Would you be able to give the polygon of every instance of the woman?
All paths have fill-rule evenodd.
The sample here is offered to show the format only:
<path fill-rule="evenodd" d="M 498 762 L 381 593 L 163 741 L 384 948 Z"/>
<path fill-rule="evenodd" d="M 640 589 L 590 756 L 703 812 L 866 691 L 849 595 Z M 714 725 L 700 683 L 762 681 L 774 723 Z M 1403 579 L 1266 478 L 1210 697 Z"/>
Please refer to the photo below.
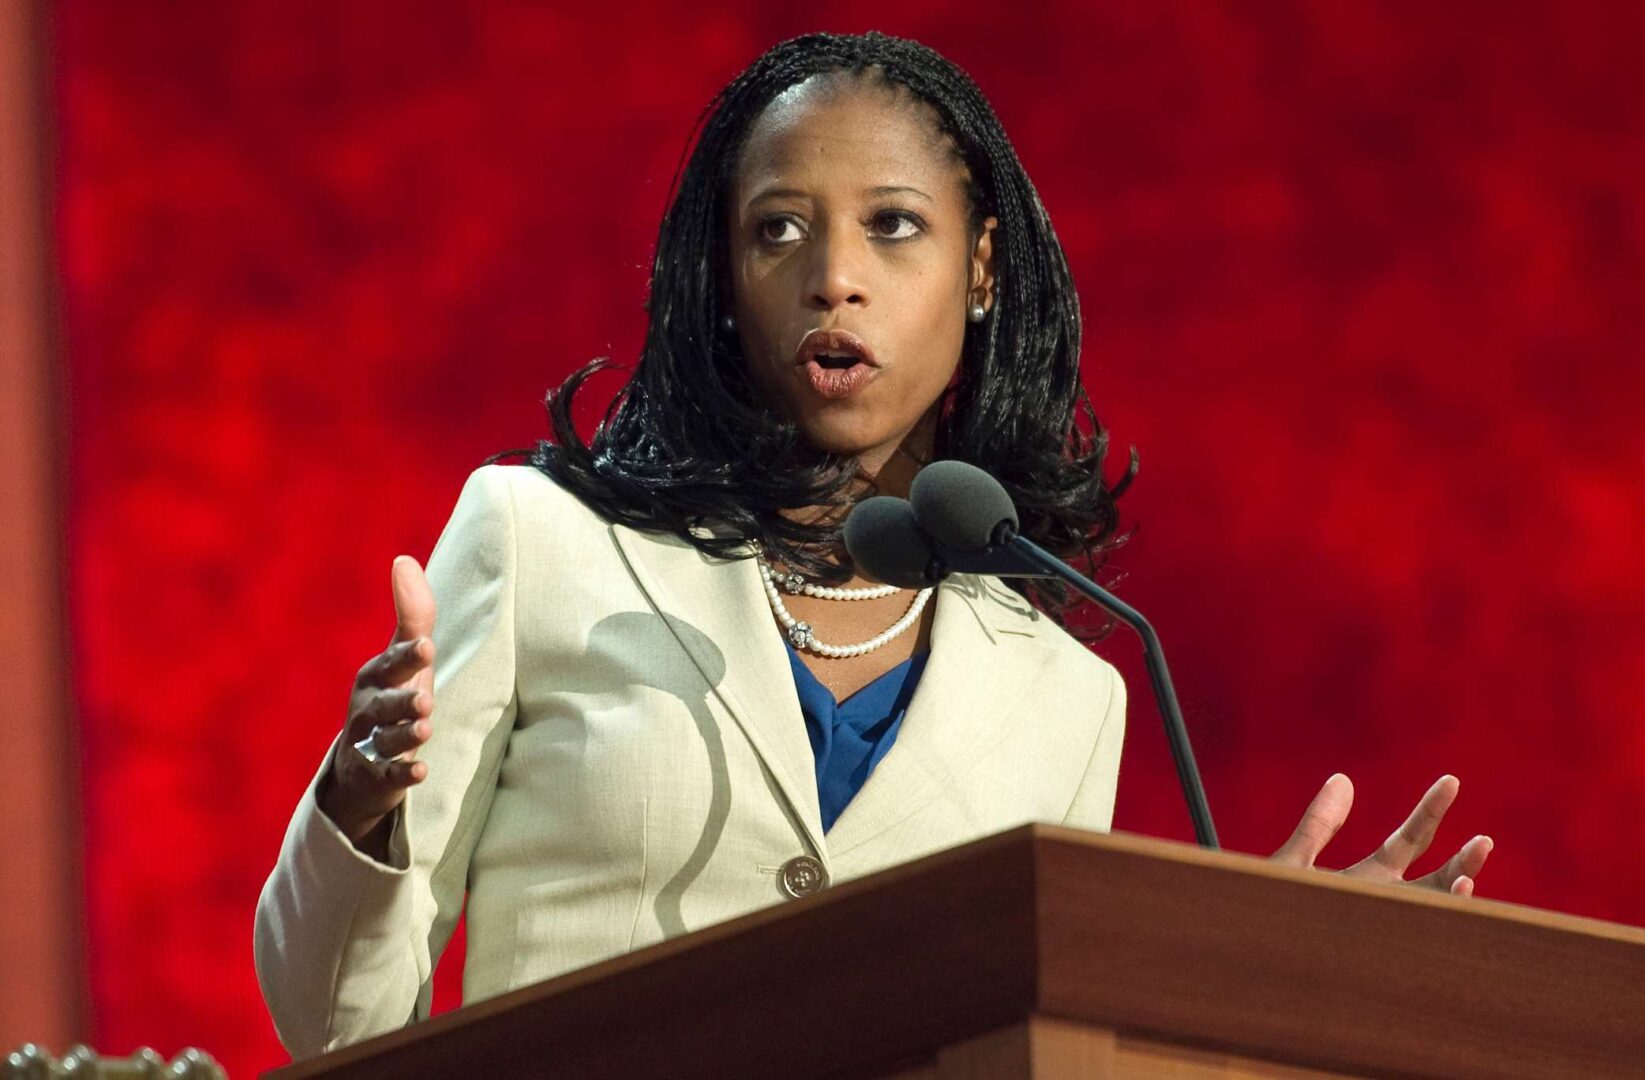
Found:
<path fill-rule="evenodd" d="M 660 230 L 643 358 L 607 421 L 586 445 L 569 422 L 576 376 L 553 399 L 555 438 L 524 468 L 489 465 L 471 476 L 424 574 L 407 556 L 394 562 L 395 640 L 360 670 L 344 731 L 300 804 L 258 909 L 257 969 L 280 1035 L 294 1055 L 308 1055 L 403 1024 L 427 1011 L 431 971 L 468 893 L 467 998 L 485 997 L 1030 820 L 1108 828 L 1124 722 L 1124 689 L 1114 671 L 1059 627 L 1063 593 L 958 576 L 930 595 L 879 587 L 855 574 L 838 541 L 843 514 L 866 493 L 904 494 L 922 462 L 947 456 L 978 463 L 1007 485 L 1029 536 L 1067 555 L 1096 556 L 1114 540 L 1114 492 L 1102 481 L 1103 436 L 1079 434 L 1078 316 L 1073 286 L 1050 223 L 987 102 L 964 74 L 922 45 L 875 35 L 812 35 L 776 46 L 730 84 L 711 106 Z M 1348 872 L 1397 880 L 1425 846 L 1456 790 L 1445 777 L 1379 853 Z M 1277 858 L 1308 866 L 1345 817 L 1352 788 L 1333 776 Z M 1467 894 L 1490 846 L 1478 836 L 1425 882 Z"/>

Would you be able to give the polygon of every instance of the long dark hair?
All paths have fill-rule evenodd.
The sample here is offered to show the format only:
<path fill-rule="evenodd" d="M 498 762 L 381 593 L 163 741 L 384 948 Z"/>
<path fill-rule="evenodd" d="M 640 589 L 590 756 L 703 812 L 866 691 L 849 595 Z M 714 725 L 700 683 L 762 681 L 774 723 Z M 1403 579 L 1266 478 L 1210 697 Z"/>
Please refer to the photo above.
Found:
<path fill-rule="evenodd" d="M 553 435 L 530 453 L 530 462 L 610 520 L 640 529 L 671 532 L 713 557 L 745 557 L 751 539 L 773 557 L 822 580 L 838 582 L 849 576 L 837 525 L 801 525 L 780 513 L 787 508 L 848 504 L 856 491 L 854 462 L 810 448 L 794 423 L 762 404 L 733 335 L 720 332 L 728 298 L 726 193 L 750 127 L 775 96 L 818 73 L 870 74 L 930 105 L 968 170 L 973 231 L 990 215 L 998 218 L 994 239 L 995 302 L 986 322 L 968 325 L 958 375 L 938 409 L 935 456 L 965 460 L 995 475 L 1014 499 L 1025 534 L 1049 549 L 1094 566 L 1117 541 L 1116 499 L 1135 473 L 1135 457 L 1113 488 L 1101 475 L 1108 441 L 1079 380 L 1080 316 L 1065 256 L 1039 198 L 986 98 L 963 71 L 925 45 L 881 34 L 818 34 L 786 40 L 757 59 L 716 96 L 700 118 L 694 146 L 677 175 L 658 237 L 648 299 L 649 325 L 639 362 L 586 443 L 572 420 L 572 400 L 590 376 L 615 365 L 600 359 L 569 377 L 547 400 Z M 1058 621 L 1070 600 L 1060 587 L 1034 582 L 1022 591 Z"/>

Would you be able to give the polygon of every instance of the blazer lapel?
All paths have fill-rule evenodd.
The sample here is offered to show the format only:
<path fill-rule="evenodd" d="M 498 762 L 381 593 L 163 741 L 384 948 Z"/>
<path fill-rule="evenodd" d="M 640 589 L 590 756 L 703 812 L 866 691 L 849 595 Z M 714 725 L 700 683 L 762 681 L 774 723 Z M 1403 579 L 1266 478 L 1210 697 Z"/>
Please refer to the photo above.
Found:
<path fill-rule="evenodd" d="M 1052 648 L 1036 639 L 1045 617 L 1032 612 L 1025 599 L 994 580 L 956 574 L 939 588 L 932 630 L 930 656 L 894 744 L 828 832 L 829 853 L 836 858 L 887 831 L 937 798 L 965 791 L 965 773 L 1006 735 L 1010 724 L 1032 722 L 1013 715 L 1036 676 L 1053 654 Z"/>
<path fill-rule="evenodd" d="M 752 559 L 725 561 L 711 559 L 677 537 L 637 531 L 613 524 L 614 537 L 634 577 L 769 770 L 818 856 L 826 859 L 814 762 L 786 650 L 773 625 L 759 575 Z M 701 633 L 684 632 L 686 626 Z"/>

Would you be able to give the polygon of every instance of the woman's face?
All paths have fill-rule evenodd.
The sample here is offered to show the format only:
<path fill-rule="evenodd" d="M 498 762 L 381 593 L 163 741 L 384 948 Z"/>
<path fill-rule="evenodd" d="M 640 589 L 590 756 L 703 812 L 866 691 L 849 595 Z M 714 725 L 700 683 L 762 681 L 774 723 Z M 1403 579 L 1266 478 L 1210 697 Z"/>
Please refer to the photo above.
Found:
<path fill-rule="evenodd" d="M 965 170 L 928 106 L 873 79 L 820 75 L 774 99 L 751 129 L 729 198 L 732 301 L 741 347 L 756 385 L 820 449 L 857 458 L 868 473 L 876 474 L 928 414 L 956 372 L 971 303 L 992 304 L 991 217 L 974 242 L 970 234 Z"/>

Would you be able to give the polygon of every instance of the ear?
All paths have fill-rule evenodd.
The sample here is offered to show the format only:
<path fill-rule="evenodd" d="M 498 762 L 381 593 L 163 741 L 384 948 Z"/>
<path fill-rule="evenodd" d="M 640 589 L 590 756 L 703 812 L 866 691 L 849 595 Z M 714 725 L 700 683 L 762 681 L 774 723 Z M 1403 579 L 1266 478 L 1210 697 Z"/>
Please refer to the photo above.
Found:
<path fill-rule="evenodd" d="M 993 234 L 998 224 L 997 218 L 991 215 L 983 221 L 980 232 L 974 244 L 971 257 L 967 303 L 980 302 L 986 310 L 992 308 L 994 301 L 994 282 Z"/>

